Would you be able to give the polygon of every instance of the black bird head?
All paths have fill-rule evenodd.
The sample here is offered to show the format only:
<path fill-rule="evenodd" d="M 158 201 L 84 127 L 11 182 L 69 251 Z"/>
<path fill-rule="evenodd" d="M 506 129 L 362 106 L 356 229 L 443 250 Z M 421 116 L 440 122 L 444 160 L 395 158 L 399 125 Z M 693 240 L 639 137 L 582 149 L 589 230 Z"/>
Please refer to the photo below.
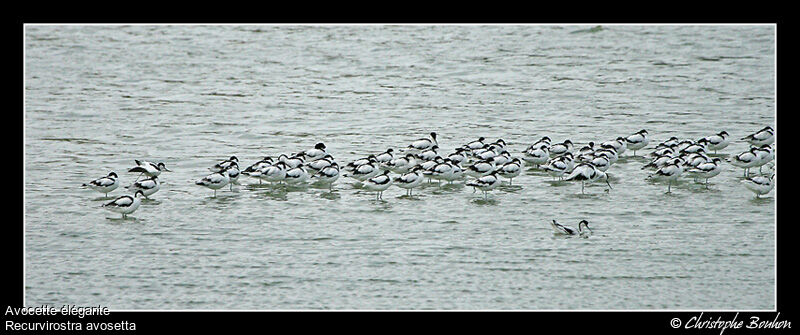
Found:
<path fill-rule="evenodd" d="M 326 146 L 322 143 L 320 142 L 315 145 L 315 148 L 319 150 L 325 150 L 326 148 Z"/>

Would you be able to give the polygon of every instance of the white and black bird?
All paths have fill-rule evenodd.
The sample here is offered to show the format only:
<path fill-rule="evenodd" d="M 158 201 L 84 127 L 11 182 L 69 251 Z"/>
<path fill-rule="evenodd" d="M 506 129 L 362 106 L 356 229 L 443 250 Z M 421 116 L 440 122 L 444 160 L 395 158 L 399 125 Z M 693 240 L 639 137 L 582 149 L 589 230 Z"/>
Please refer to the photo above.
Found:
<path fill-rule="evenodd" d="M 376 200 L 382 199 L 382 193 L 392 185 L 393 179 L 389 176 L 389 172 L 390 171 L 386 170 L 381 174 L 366 180 L 364 187 L 369 190 L 377 192 L 376 195 Z"/>
<path fill-rule="evenodd" d="M 601 143 L 601 147 L 609 146 L 613 147 L 616 151 L 618 155 L 621 155 L 627 148 L 627 142 L 625 138 L 621 137 L 617 137 L 617 139 L 609 141 L 603 142 Z"/>
<path fill-rule="evenodd" d="M 454 153 L 449 154 L 446 158 L 450 159 L 451 162 L 457 164 L 463 164 L 467 160 L 467 156 L 466 149 L 462 148 L 456 148 Z"/>
<path fill-rule="evenodd" d="M 453 166 L 450 161 L 450 160 L 445 158 L 442 162 L 435 165 L 429 169 L 425 170 L 423 173 L 424 176 L 429 178 L 438 180 L 440 185 L 442 180 L 452 180 Z"/>
<path fill-rule="evenodd" d="M 137 166 L 134 167 L 128 170 L 128 172 L 140 172 L 140 177 L 142 173 L 143 174 L 149 176 L 147 177 L 159 176 L 162 171 L 172 172 L 165 165 L 162 161 L 157 164 L 151 162 L 135 160 Z"/>
<path fill-rule="evenodd" d="M 385 164 L 389 162 L 394 159 L 393 150 L 392 148 L 388 148 L 386 151 L 376 155 L 375 156 L 379 164 Z"/>
<path fill-rule="evenodd" d="M 98 192 L 103 193 L 108 197 L 108 193 L 116 189 L 119 185 L 119 181 L 118 177 L 116 173 L 112 171 L 107 175 L 103 177 L 93 180 L 87 183 L 82 184 L 82 186 L 87 187 Z"/>
<path fill-rule="evenodd" d="M 399 176 L 394 179 L 394 184 L 399 187 L 407 189 L 407 195 L 411 197 L 414 188 L 422 184 L 425 178 L 423 176 L 423 168 L 420 166 L 416 166 L 408 172 L 403 174 Z"/>
<path fill-rule="evenodd" d="M 290 156 L 284 155 L 286 154 L 281 154 L 278 159 L 279 161 L 283 162 L 288 166 L 291 168 L 295 168 L 305 163 L 305 159 L 303 155 L 293 154 Z"/>
<path fill-rule="evenodd" d="M 608 174 L 600 170 L 592 164 L 586 163 L 581 163 L 574 167 L 574 168 L 570 174 L 565 180 L 570 181 L 581 181 L 582 185 L 582 194 L 584 194 L 585 183 L 590 183 L 599 180 L 604 180 L 610 188 L 608 189 L 613 189 L 610 184 L 608 180 Z"/>
<path fill-rule="evenodd" d="M 201 179 L 196 181 L 195 184 L 206 187 L 210 189 L 214 190 L 214 197 L 216 197 L 216 190 L 220 189 L 229 184 L 230 180 L 227 169 L 217 172 L 213 173 Z"/>
<path fill-rule="evenodd" d="M 509 179 L 509 185 L 513 185 L 513 178 L 519 176 L 522 170 L 522 164 L 519 158 L 514 158 L 510 161 L 500 166 L 498 170 L 499 175 L 504 178 Z"/>
<path fill-rule="evenodd" d="M 417 158 L 424 161 L 428 161 L 433 160 L 437 155 L 438 157 L 437 149 L 438 151 L 438 145 L 434 145 L 428 149 L 426 149 L 417 154 L 416 157 Z"/>
<path fill-rule="evenodd" d="M 721 164 L 721 160 L 719 158 L 715 158 L 708 162 L 701 163 L 687 171 L 687 173 L 695 178 L 705 179 L 706 188 L 708 188 L 708 179 L 719 175 L 722 170 Z"/>
<path fill-rule="evenodd" d="M 311 161 L 322 158 L 327 154 L 326 149 L 326 144 L 319 142 L 321 143 L 317 143 L 313 149 L 309 149 L 301 152 L 297 155 L 303 156 L 306 161 Z"/>
<path fill-rule="evenodd" d="M 571 171 L 570 160 L 563 155 L 552 159 L 545 165 L 542 166 L 542 169 L 546 171 L 549 175 L 555 178 L 562 178 L 564 174 L 565 174 Z"/>
<path fill-rule="evenodd" d="M 356 166 L 353 170 L 346 172 L 345 176 L 351 177 L 361 182 L 363 182 L 369 179 L 378 175 L 381 170 L 379 166 L 375 157 L 371 155 L 369 160 L 367 163 Z"/>
<path fill-rule="evenodd" d="M 240 172 L 244 175 L 251 176 L 255 177 L 252 175 L 272 165 L 273 164 L 273 160 L 270 156 L 266 156 L 261 160 L 249 166 Z M 261 179 L 259 178 L 259 183 L 261 183 Z"/>
<path fill-rule="evenodd" d="M 125 187 L 129 190 L 134 193 L 140 190 L 146 198 L 155 193 L 160 189 L 160 183 L 158 177 L 155 176 L 133 182 L 131 185 Z"/>
<path fill-rule="evenodd" d="M 482 148 L 485 144 L 484 142 L 485 138 L 484 137 L 480 137 L 476 140 L 468 143 L 464 146 L 470 149 L 478 149 Z"/>
<path fill-rule="evenodd" d="M 339 166 L 335 161 L 328 166 L 321 169 L 310 177 L 318 179 L 320 182 L 329 186 L 329 190 L 332 191 L 332 184 L 339 178 L 340 174 Z"/>
<path fill-rule="evenodd" d="M 296 185 L 302 184 L 309 179 L 309 175 L 303 164 L 299 164 L 298 166 L 290 169 L 286 171 L 286 174 L 284 180 L 287 184 Z"/>
<path fill-rule="evenodd" d="M 729 144 L 729 135 L 726 131 L 722 131 L 712 136 L 705 137 L 707 143 L 707 150 L 713 150 L 715 155 L 719 149 L 720 150 L 726 148 Z"/>
<path fill-rule="evenodd" d="M 209 168 L 210 172 L 219 172 L 229 167 L 233 164 L 236 163 L 238 167 L 238 159 L 236 156 L 232 156 L 228 159 L 220 162 Z"/>
<path fill-rule="evenodd" d="M 647 146 L 649 140 L 647 136 L 648 132 L 643 129 L 638 132 L 627 137 L 626 139 L 627 145 L 627 149 L 632 150 L 633 152 L 633 156 L 636 156 L 635 152 Z"/>
<path fill-rule="evenodd" d="M 579 235 L 582 237 L 587 237 L 591 235 L 593 231 L 589 228 L 589 224 L 587 220 L 581 220 L 578 224 L 578 230 L 572 228 L 561 225 L 556 220 L 552 220 L 551 226 L 555 234 L 560 235 Z"/>
<path fill-rule="evenodd" d="M 321 158 L 312 161 L 303 165 L 310 171 L 317 172 L 321 170 L 326 167 L 331 166 L 334 162 L 334 157 L 329 154 L 327 154 Z"/>
<path fill-rule="evenodd" d="M 398 173 L 405 173 L 409 171 L 416 165 L 417 165 L 417 161 L 414 155 L 409 153 L 402 157 L 396 158 L 383 165 L 388 169 L 393 172 Z"/>
<path fill-rule="evenodd" d="M 768 177 L 766 176 L 757 176 L 743 180 L 742 182 L 746 188 L 756 194 L 756 198 L 758 198 L 762 195 L 769 193 L 773 189 L 775 185 L 775 179 L 774 181 L 775 174 Z"/>
<path fill-rule="evenodd" d="M 103 204 L 101 207 L 107 210 L 118 213 L 122 214 L 122 218 L 126 218 L 128 214 L 135 212 L 139 207 L 141 203 L 141 197 L 144 197 L 143 192 L 137 191 L 133 196 L 129 195 L 125 195 L 121 196 L 110 202 Z"/>
<path fill-rule="evenodd" d="M 574 146 L 570 139 L 568 139 L 564 141 L 564 142 L 551 145 L 548 150 L 551 157 L 558 156 L 572 151 Z"/>
<path fill-rule="evenodd" d="M 501 182 L 497 174 L 497 169 L 488 174 L 466 183 L 466 185 L 479 189 L 484 193 L 484 199 L 487 200 L 487 193 L 492 190 L 498 187 Z"/>
<path fill-rule="evenodd" d="M 290 168 L 286 163 L 282 162 L 278 162 L 273 165 L 268 166 L 262 169 L 257 172 L 252 173 L 251 175 L 262 180 L 272 183 L 276 182 L 280 183 L 284 181 L 286 176 L 286 171 L 290 169 Z"/>
<path fill-rule="evenodd" d="M 737 167 L 744 169 L 744 175 L 746 178 L 749 174 L 749 169 L 759 164 L 761 160 L 758 154 L 758 148 L 753 147 L 749 150 L 741 153 L 733 157 L 728 158 L 727 161 L 731 164 Z"/>
<path fill-rule="evenodd" d="M 759 167 L 759 173 L 761 173 L 761 170 L 764 165 L 774 160 L 774 152 L 773 148 L 769 145 L 765 144 L 758 148 L 755 152 L 758 157 L 759 161 L 754 167 Z"/>
<path fill-rule="evenodd" d="M 533 164 L 537 169 L 539 165 L 546 164 L 550 157 L 548 149 L 549 145 L 543 143 L 536 146 L 531 146 L 527 148 L 524 152 L 523 160 L 528 163 Z"/>
<path fill-rule="evenodd" d="M 754 146 L 759 146 L 772 144 L 775 139 L 774 134 L 774 130 L 771 126 L 767 126 L 756 132 L 743 138 L 741 138 Z"/>
<path fill-rule="evenodd" d="M 495 170 L 495 164 L 493 158 L 488 158 L 490 159 L 478 161 L 467 167 L 465 173 L 470 176 L 477 178 L 487 175 L 491 173 Z"/>
<path fill-rule="evenodd" d="M 668 189 L 667 193 L 671 193 L 671 184 L 679 178 L 682 174 L 684 170 L 684 166 L 681 163 L 681 161 L 673 159 L 673 161 L 658 169 L 655 173 L 648 176 L 648 179 L 659 180 L 664 180 L 668 181 Z"/>
<path fill-rule="evenodd" d="M 429 134 L 430 138 L 424 138 L 413 141 L 407 148 L 406 150 L 412 152 L 418 152 L 429 149 L 435 145 L 438 146 L 437 135 L 434 131 Z"/>

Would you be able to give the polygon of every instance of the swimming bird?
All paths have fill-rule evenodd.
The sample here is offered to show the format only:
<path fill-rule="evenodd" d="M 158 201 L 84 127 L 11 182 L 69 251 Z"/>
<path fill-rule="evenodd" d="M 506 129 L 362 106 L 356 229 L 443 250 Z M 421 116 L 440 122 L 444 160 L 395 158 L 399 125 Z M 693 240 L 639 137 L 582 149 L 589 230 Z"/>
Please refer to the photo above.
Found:
<path fill-rule="evenodd" d="M 105 196 L 108 197 L 108 193 L 114 190 L 119 186 L 119 182 L 118 177 L 116 173 L 112 171 L 108 175 L 91 181 L 87 183 L 82 184 L 82 186 L 87 187 L 93 190 L 97 191 L 101 193 L 105 193 Z"/>
<path fill-rule="evenodd" d="M 329 165 L 323 168 L 310 177 L 318 179 L 321 183 L 329 185 L 329 189 L 332 193 L 332 184 L 339 178 L 340 174 L 339 166 L 335 161 Z"/>
<path fill-rule="evenodd" d="M 743 180 L 742 182 L 746 188 L 756 194 L 756 198 L 758 198 L 762 195 L 769 193 L 773 189 L 775 185 L 774 180 L 775 174 L 768 177 L 766 176 L 757 176 Z"/>
<path fill-rule="evenodd" d="M 497 173 L 502 177 L 509 179 L 509 185 L 513 185 L 513 178 L 519 176 L 522 170 L 521 162 L 519 158 L 513 158 L 511 161 L 501 165 Z"/>
<path fill-rule="evenodd" d="M 593 182 L 597 180 L 605 180 L 610 189 L 613 189 L 610 184 L 608 180 L 608 174 L 600 170 L 592 164 L 586 163 L 581 163 L 576 166 L 565 180 L 570 181 L 576 180 L 577 181 L 581 181 L 582 185 L 582 194 L 586 194 L 584 192 L 585 183 L 589 182 L 589 183 Z"/>
<path fill-rule="evenodd" d="M 431 132 L 429 138 L 424 138 L 416 140 L 407 147 L 407 151 L 417 152 L 429 149 L 430 148 L 435 145 L 438 145 L 437 136 L 435 132 Z"/>
<path fill-rule="evenodd" d="M 134 167 L 128 170 L 128 172 L 140 172 L 140 177 L 142 173 L 148 176 L 148 177 L 159 176 L 162 171 L 166 171 L 171 172 L 165 165 L 162 161 L 157 164 L 151 162 L 135 160 L 137 166 Z"/>
<path fill-rule="evenodd" d="M 774 131 L 772 127 L 768 126 L 756 132 L 743 138 L 741 138 L 754 146 L 759 146 L 771 144 L 775 141 L 774 135 Z"/>
<path fill-rule="evenodd" d="M 373 177 L 369 179 L 365 182 L 364 187 L 369 190 L 377 192 L 376 195 L 376 200 L 382 199 L 382 192 L 391 186 L 394 180 L 389 176 L 389 170 L 384 170 L 383 174 Z"/>
<path fill-rule="evenodd" d="M 694 167 L 688 170 L 687 173 L 696 178 L 705 179 L 706 188 L 708 188 L 708 179 L 713 177 L 719 175 L 722 169 L 719 158 L 715 158 L 709 162 L 701 163 Z"/>
<path fill-rule="evenodd" d="M 633 150 L 633 156 L 636 156 L 635 151 L 643 148 L 650 142 L 646 135 L 648 134 L 646 130 L 643 129 L 638 132 L 627 137 L 626 139 L 627 145 L 627 149 Z"/>
<path fill-rule="evenodd" d="M 500 180 L 497 175 L 498 171 L 496 170 L 488 174 L 476 179 L 466 183 L 467 186 L 471 186 L 475 188 L 480 189 L 484 194 L 484 198 L 486 201 L 488 191 L 492 190 L 500 185 Z"/>
<path fill-rule="evenodd" d="M 146 198 L 155 193 L 160 189 L 160 183 L 158 177 L 154 176 L 142 180 L 136 181 L 130 185 L 125 187 L 133 192 L 141 191 Z"/>
<path fill-rule="evenodd" d="M 668 180 L 668 192 L 666 193 L 671 193 L 671 183 L 676 180 L 684 172 L 684 167 L 680 163 L 680 161 L 674 160 L 672 162 L 660 168 L 653 174 L 647 177 L 648 179 L 661 180 Z"/>
<path fill-rule="evenodd" d="M 555 234 L 560 235 L 579 235 L 582 237 L 587 237 L 593 233 L 589 226 L 588 220 L 581 220 L 578 224 L 578 230 L 572 228 L 561 225 L 556 220 L 552 220 L 551 225 L 553 229 Z"/>
<path fill-rule="evenodd" d="M 216 190 L 217 190 L 229 184 L 230 180 L 227 169 L 217 172 L 213 173 L 201 179 L 196 181 L 195 184 L 206 187 L 210 189 L 214 190 L 214 197 L 216 197 Z"/>
<path fill-rule="evenodd" d="M 420 185 L 425 179 L 422 174 L 423 168 L 420 166 L 415 166 L 411 171 L 403 174 L 395 178 L 394 181 L 395 185 L 402 188 L 407 189 L 407 195 L 411 197 L 414 188 Z"/>
<path fill-rule="evenodd" d="M 102 205 L 101 207 L 112 212 L 121 213 L 123 218 L 126 218 L 128 214 L 135 212 L 139 207 L 141 203 L 141 197 L 144 196 L 142 191 L 137 191 L 133 196 L 129 195 L 124 195 L 119 197 L 112 201 Z"/>
<path fill-rule="evenodd" d="M 726 131 L 722 131 L 712 136 L 705 137 L 708 143 L 707 148 L 709 150 L 714 150 L 714 154 L 716 154 L 717 150 L 721 150 L 725 148 L 729 145 L 729 135 Z"/>

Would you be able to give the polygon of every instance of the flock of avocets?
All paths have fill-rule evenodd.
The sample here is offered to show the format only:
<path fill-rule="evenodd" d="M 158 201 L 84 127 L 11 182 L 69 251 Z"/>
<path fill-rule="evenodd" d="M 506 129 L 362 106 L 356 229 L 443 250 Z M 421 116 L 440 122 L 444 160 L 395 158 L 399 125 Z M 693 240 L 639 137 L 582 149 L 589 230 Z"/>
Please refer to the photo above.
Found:
<path fill-rule="evenodd" d="M 240 176 L 245 175 L 270 184 L 304 185 L 310 181 L 317 182 L 333 191 L 333 183 L 343 176 L 358 180 L 365 189 L 376 192 L 376 199 L 382 199 L 382 193 L 392 185 L 405 189 L 408 196 L 426 180 L 451 183 L 464 180 L 466 185 L 482 191 L 486 200 L 488 192 L 498 187 L 504 177 L 510 185 L 527 163 L 559 180 L 580 181 L 582 194 L 586 183 L 603 181 L 612 189 L 607 171 L 619 159 L 621 154 L 629 150 L 636 156 L 636 151 L 644 148 L 651 142 L 645 129 L 626 137 L 621 137 L 598 144 L 591 142 L 576 151 L 573 143 L 568 139 L 560 143 L 552 143 L 547 135 L 526 148 L 520 157 L 513 157 L 502 138 L 490 143 L 483 137 L 457 148 L 452 153 L 440 155 L 436 132 L 431 132 L 429 137 L 415 140 L 398 154 L 391 148 L 379 154 L 372 154 L 340 166 L 321 142 L 313 148 L 290 155 L 282 154 L 277 157 L 266 157 L 240 171 L 237 157 L 233 156 L 210 167 L 212 173 L 194 183 L 215 191 L 239 183 Z M 710 158 L 730 144 L 730 136 L 725 130 L 717 134 L 696 140 L 683 140 L 673 137 L 657 145 L 651 154 L 652 160 L 642 168 L 655 170 L 646 178 L 668 182 L 667 194 L 671 192 L 671 184 L 684 174 L 697 180 L 704 180 L 707 188 L 709 179 L 719 175 L 722 169 L 720 158 Z M 751 145 L 750 149 L 727 159 L 729 163 L 744 170 L 743 185 L 758 197 L 771 191 L 774 187 L 775 155 L 772 143 L 776 140 L 773 128 L 768 126 L 742 139 Z M 137 210 L 143 197 L 148 197 L 160 189 L 159 175 L 168 169 L 163 162 L 157 163 L 136 160 L 136 166 L 127 170 L 140 176 L 127 188 L 134 194 L 121 196 L 103 205 L 105 209 L 122 214 L 123 218 Z M 117 188 L 120 182 L 117 173 L 112 173 L 83 185 L 106 195 Z M 588 222 L 580 222 L 577 231 L 562 226 L 553 221 L 553 228 L 558 232 L 570 235 L 588 232 Z M 772 172 L 761 176 L 761 168 L 768 163 Z M 751 175 L 750 168 L 759 167 L 759 175 Z"/>

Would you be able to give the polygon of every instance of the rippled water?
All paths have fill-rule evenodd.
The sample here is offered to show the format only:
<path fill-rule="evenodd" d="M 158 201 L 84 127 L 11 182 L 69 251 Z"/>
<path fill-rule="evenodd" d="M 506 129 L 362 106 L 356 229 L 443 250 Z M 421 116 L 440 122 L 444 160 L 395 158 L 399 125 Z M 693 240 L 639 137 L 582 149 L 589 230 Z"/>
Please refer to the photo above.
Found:
<path fill-rule="evenodd" d="M 468 187 L 425 185 L 409 200 L 402 188 L 390 187 L 381 202 L 343 177 L 332 192 L 316 187 L 286 190 L 255 186 L 256 181 L 242 176 L 243 185 L 217 194 L 193 184 L 216 162 L 236 154 L 245 166 L 264 156 L 307 149 L 322 140 L 339 162 L 405 145 L 431 131 L 439 132 L 439 145 L 448 151 L 480 136 L 506 139 L 515 155 L 541 136 L 578 142 L 603 141 L 646 128 L 656 143 L 672 136 L 696 139 L 725 129 L 736 139 L 775 122 L 775 28 L 771 26 L 346 26 L 26 26 L 25 190 L 26 304 L 106 305 L 113 309 L 770 309 L 775 307 L 775 192 L 757 200 L 740 183 L 742 171 L 727 164 L 708 190 L 686 178 L 665 195 L 666 185 L 647 182 L 642 159 L 626 158 L 611 167 L 613 191 L 595 184 L 581 197 L 580 184 L 556 183 L 532 170 L 491 193 L 488 202 Z M 136 158 L 164 162 L 175 172 L 162 174 L 163 188 L 127 220 L 99 208 L 104 196 L 79 185 L 115 170 L 127 186 L 137 175 L 126 172 Z M 547 223 L 554 218 L 570 226 L 585 218 L 591 222 L 595 235 L 587 239 L 554 237 Z M 749 147 L 737 140 L 723 152 L 732 155 Z"/>

